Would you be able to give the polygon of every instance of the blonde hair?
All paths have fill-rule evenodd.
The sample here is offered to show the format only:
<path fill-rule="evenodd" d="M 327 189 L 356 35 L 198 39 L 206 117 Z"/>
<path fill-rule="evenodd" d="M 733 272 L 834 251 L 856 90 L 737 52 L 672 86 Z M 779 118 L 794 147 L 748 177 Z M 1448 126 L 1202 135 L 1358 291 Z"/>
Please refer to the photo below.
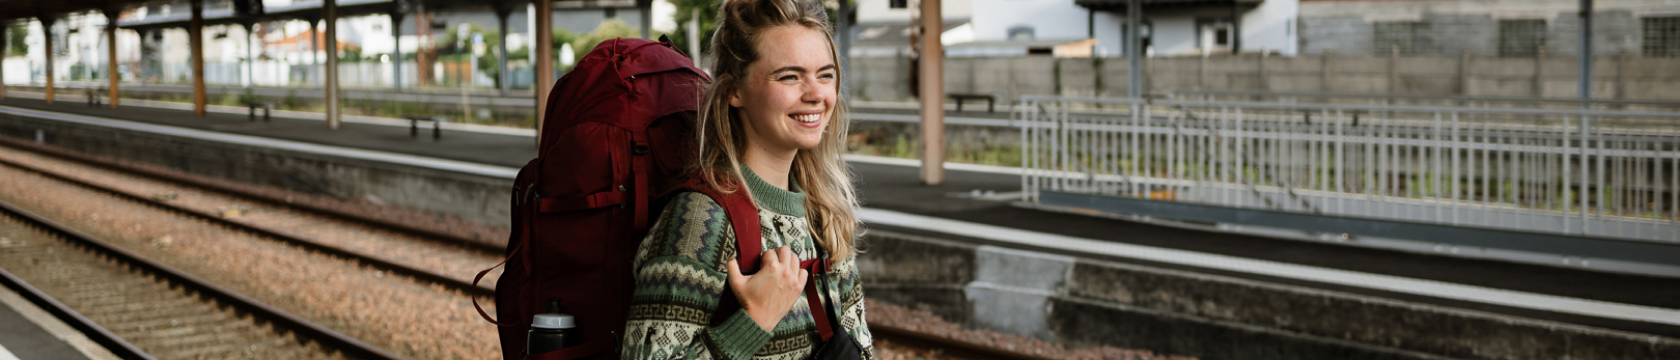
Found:
<path fill-rule="evenodd" d="M 702 96 L 697 120 L 698 172 L 706 184 L 723 193 L 732 193 L 739 190 L 736 185 L 745 183 L 741 163 L 746 141 L 741 118 L 729 104 L 729 97 L 739 90 L 748 66 L 759 59 L 756 45 L 761 36 L 772 27 L 799 26 L 819 31 L 825 36 L 834 64 L 840 64 L 826 10 L 820 2 L 809 0 L 723 0 L 719 10 L 719 24 L 711 38 L 711 52 L 706 55 L 712 66 L 713 83 Z M 849 169 L 842 157 L 849 128 L 849 117 L 836 81 L 836 97 L 831 120 L 824 131 L 822 139 L 814 149 L 797 151 L 790 173 L 793 181 L 808 194 L 804 206 L 817 243 L 836 261 L 848 259 L 857 253 L 854 240 L 861 235 L 860 223 L 855 214 L 858 204 Z M 724 181 L 721 176 L 731 176 L 733 181 Z"/>

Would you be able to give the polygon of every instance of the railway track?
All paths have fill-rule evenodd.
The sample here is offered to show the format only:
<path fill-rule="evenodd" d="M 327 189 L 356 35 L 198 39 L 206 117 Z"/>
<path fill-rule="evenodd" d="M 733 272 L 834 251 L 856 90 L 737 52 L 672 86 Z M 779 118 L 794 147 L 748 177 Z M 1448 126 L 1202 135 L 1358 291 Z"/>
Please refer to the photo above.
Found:
<path fill-rule="evenodd" d="M 130 359 L 260 358 L 265 359 L 403 359 L 398 356 L 144 257 L 12 205 L 0 201 L 0 265 L 0 281 L 73 325 L 118 355 Z"/>
<path fill-rule="evenodd" d="M 96 160 L 47 152 L 34 152 L 43 155 L 42 159 L 19 159 L 0 155 L 0 164 L 39 175 L 48 179 L 218 226 L 250 233 L 298 247 L 307 249 L 481 298 L 494 295 L 493 284 L 483 283 L 474 286 L 466 274 L 456 271 L 442 272 L 431 266 L 419 265 L 415 260 L 384 254 L 376 248 L 359 247 L 315 238 L 282 224 L 237 216 L 180 201 L 175 192 L 168 196 L 136 189 L 130 184 L 114 183 L 97 175 L 44 163 L 44 159 L 111 169 L 115 164 L 103 164 Z M 483 241 L 427 229 L 421 229 L 360 214 L 288 204 L 281 200 L 225 189 L 212 188 L 200 190 L 260 203 L 271 207 L 288 208 L 322 217 L 346 220 L 359 226 L 407 235 L 414 240 L 429 242 L 435 246 L 460 252 L 476 254 L 486 267 L 505 250 L 501 247 L 487 244 Z M 873 325 L 877 337 L 898 348 L 938 355 L 941 359 L 1049 359 L 1045 357 L 1005 349 L 990 347 L 897 327 Z M 152 322 L 118 320 L 118 328 L 127 331 L 155 330 L 164 321 L 185 328 L 248 329 L 239 325 L 212 325 L 217 321 L 233 321 L 242 310 L 225 315 L 207 310 L 174 310 L 167 312 L 155 312 Z M 93 288 L 127 288 L 174 291 L 176 295 L 148 295 L 146 299 L 161 299 L 167 303 L 185 303 L 180 297 L 192 297 L 194 292 L 168 285 L 100 285 Z M 203 187 L 168 175 L 142 171 L 139 175 L 154 181 L 173 184 L 184 188 Z M 115 332 L 117 338 L 163 339 L 157 336 Z M 210 336 L 215 339 L 229 340 L 237 336 L 230 332 Z M 249 342 L 249 346 L 286 342 L 272 339 L 265 342 Z M 118 299 L 108 295 L 95 295 L 97 299 Z M 134 176 L 134 171 L 123 171 L 124 176 Z M 275 334 L 289 331 L 272 329 Z M 9 211 L 18 207 L 3 205 Z M 118 305 L 93 305 L 98 308 Z M 70 296 L 87 296 L 72 292 Z"/>
<path fill-rule="evenodd" d="M 174 202 L 175 197 L 140 193 L 111 184 L 94 181 L 48 169 L 38 165 L 0 157 L 0 164 L 25 170 L 56 180 L 114 196 L 229 228 L 254 233 L 290 244 L 379 268 L 398 274 L 437 284 L 477 296 L 494 296 L 493 282 L 474 285 L 469 277 L 443 273 L 423 265 L 417 265 L 412 261 L 318 239 L 273 225 L 229 215 L 226 210 L 220 211 L 192 207 Z M 491 257 L 500 256 L 500 249 L 475 240 L 455 235 L 411 227 L 370 217 L 340 212 L 330 212 L 312 208 L 296 208 L 300 211 L 314 213 L 321 217 L 331 217 L 349 220 L 359 226 L 384 230 L 408 235 L 412 238 Z M 247 194 L 223 194 L 266 203 L 270 206 L 286 207 L 290 205 L 263 198 L 252 197 Z M 155 179 L 169 183 L 174 179 Z M 205 189 L 210 192 L 221 192 L 213 189 Z M 237 208 L 230 211 L 245 211 Z"/>
<path fill-rule="evenodd" d="M 138 345 L 142 349 L 167 353 L 198 340 L 222 345 L 193 348 L 187 355 L 156 358 L 247 358 L 239 354 L 263 354 L 254 358 L 480 358 L 496 352 L 494 329 L 472 312 L 471 299 L 493 296 L 493 283 L 473 285 L 469 276 L 501 259 L 500 251 L 462 244 L 464 239 L 436 239 L 383 223 L 370 223 L 255 201 L 245 197 L 127 173 L 62 158 L 0 152 L 0 186 L 0 200 L 22 200 L 18 204 L 4 206 L 11 215 L 34 210 L 37 214 L 13 216 L 59 223 L 34 227 L 53 228 L 64 239 L 104 237 L 102 249 L 91 257 L 117 259 L 109 251 L 126 252 L 126 257 L 152 256 L 154 265 L 172 264 L 182 270 L 151 271 L 123 260 L 112 265 L 118 269 L 131 268 L 142 274 L 118 278 L 113 270 L 66 271 L 33 269 L 34 265 L 82 244 L 33 248 L 41 241 L 6 243 L 0 252 L 22 256 L 13 260 L 0 257 L 0 267 L 32 283 L 44 282 L 42 296 L 57 299 L 75 309 L 84 298 L 114 303 L 88 302 L 88 311 L 115 314 L 85 317 L 105 325 L 112 338 L 159 342 L 170 345 Z M 140 294 L 140 305 L 121 305 L 130 299 L 111 292 Z M 318 344 L 313 352 L 283 348 L 295 343 Z M 191 298 L 217 298 L 213 305 L 192 305 Z M 397 352 L 355 350 L 357 338 L 369 349 L 390 348 Z M 291 311 L 290 320 L 267 319 L 275 312 Z M 209 202 L 228 204 L 232 214 L 204 205 Z M 92 335 L 102 331 L 89 327 L 81 331 Z"/>

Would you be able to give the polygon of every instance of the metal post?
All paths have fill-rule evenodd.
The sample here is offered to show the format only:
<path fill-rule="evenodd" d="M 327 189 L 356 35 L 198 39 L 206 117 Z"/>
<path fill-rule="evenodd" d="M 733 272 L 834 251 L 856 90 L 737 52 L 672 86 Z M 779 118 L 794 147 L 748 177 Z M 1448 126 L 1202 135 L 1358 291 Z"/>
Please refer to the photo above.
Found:
<path fill-rule="evenodd" d="M 109 108 L 117 108 L 119 105 L 119 78 L 116 52 L 117 42 L 115 37 L 117 33 L 117 19 L 120 13 L 117 9 L 108 9 L 103 12 L 107 19 L 106 33 L 107 41 L 107 58 L 108 92 Z"/>
<path fill-rule="evenodd" d="M 688 25 L 688 32 L 689 54 L 695 66 L 697 67 L 701 66 L 700 61 L 701 57 L 700 30 L 700 9 L 697 7 L 691 11 L 691 20 Z M 842 72 L 846 71 L 843 67 Z"/>
<path fill-rule="evenodd" d="M 393 40 L 392 66 L 393 72 L 393 90 L 400 93 L 402 89 L 402 78 L 403 74 L 401 68 L 402 61 L 400 46 L 400 25 L 404 16 L 400 10 L 394 10 L 389 15 L 392 24 L 391 29 Z"/>
<path fill-rule="evenodd" d="M 310 85 L 314 85 L 318 84 L 318 76 L 320 73 L 320 62 L 318 58 L 320 35 L 317 30 L 318 19 L 306 19 L 309 23 L 309 31 L 310 55 L 309 59 L 310 69 L 315 70 L 310 72 L 308 81 Z"/>
<path fill-rule="evenodd" d="M 941 0 L 921 0 L 921 31 L 922 50 L 920 54 L 920 87 L 922 146 L 922 165 L 921 178 L 926 185 L 940 185 L 944 182 L 945 176 L 943 165 L 945 145 L 944 137 L 943 106 L 944 91 L 943 86 L 943 50 L 941 41 L 942 27 Z"/>
<path fill-rule="evenodd" d="M 325 30 L 326 55 L 325 84 L 326 120 L 328 128 L 335 130 L 340 127 L 338 65 L 336 31 L 337 11 L 336 0 L 323 0 L 322 4 L 323 18 Z"/>
<path fill-rule="evenodd" d="M 5 57 L 9 51 L 10 43 L 7 33 L 9 26 L 9 21 L 0 21 L 0 100 L 5 99 L 7 90 L 4 81 L 4 69 L 3 62 Z"/>
<path fill-rule="evenodd" d="M 652 16 L 651 12 L 652 6 L 652 0 L 638 0 L 637 3 L 638 12 L 640 15 L 641 26 L 640 27 L 641 37 L 645 39 L 651 39 L 651 26 Z M 587 51 L 587 49 L 583 49 L 579 51 Z"/>
<path fill-rule="evenodd" d="M 1127 18 L 1126 31 L 1127 35 L 1126 52 L 1128 59 L 1128 97 L 1137 98 L 1143 96 L 1142 81 L 1142 64 L 1141 37 L 1139 33 L 1141 18 L 1141 0 L 1129 0 L 1127 6 Z"/>
<path fill-rule="evenodd" d="M 241 24 L 246 32 L 245 35 L 247 54 L 245 61 L 246 65 L 246 73 L 244 77 L 246 90 L 251 91 L 254 87 L 254 63 L 255 59 L 254 50 L 253 33 L 254 23 L 246 22 Z"/>
<path fill-rule="evenodd" d="M 535 27 L 530 30 L 535 33 L 536 51 L 536 72 L 533 85 L 536 89 L 535 93 L 537 108 L 536 125 L 538 145 L 541 143 L 542 125 L 546 112 L 546 102 L 552 86 L 554 51 L 552 41 L 553 32 L 552 19 L 552 0 L 534 0 L 536 4 Z"/>
<path fill-rule="evenodd" d="M 1241 48 L 1241 15 L 1239 2 L 1235 1 L 1232 1 L 1231 14 L 1231 26 L 1230 41 L 1232 54 L 1240 54 Z"/>
<path fill-rule="evenodd" d="M 194 96 L 194 111 L 197 116 L 204 116 L 206 112 L 206 103 L 207 97 L 204 79 L 203 32 L 203 0 L 192 0 L 191 5 L 191 19 L 189 33 L 190 37 Z"/>
<path fill-rule="evenodd" d="M 501 96 L 508 96 L 510 89 L 510 77 L 508 73 L 508 47 L 507 43 L 508 23 L 508 19 L 512 10 L 509 6 L 497 2 L 496 11 L 499 26 L 498 45 L 497 75 Z"/>
<path fill-rule="evenodd" d="M 851 11 L 850 0 L 838 0 L 838 21 L 836 21 L 836 40 L 841 78 L 840 81 L 841 94 L 844 98 L 849 92 L 849 80 L 851 76 L 849 65 L 850 31 L 849 24 L 849 14 Z"/>
<path fill-rule="evenodd" d="M 1580 0 L 1580 6 L 1579 15 L 1581 19 L 1580 42 L 1581 46 L 1580 55 L 1579 96 L 1583 100 L 1591 98 L 1592 69 L 1593 63 L 1592 42 L 1592 30 L 1593 0 Z"/>
<path fill-rule="evenodd" d="M 44 46 L 46 47 L 44 72 L 45 76 L 45 103 L 52 104 L 55 99 L 54 74 L 54 62 L 53 39 L 51 27 L 54 21 L 51 17 L 44 16 L 39 18 L 43 31 Z M 195 15 L 194 20 L 199 19 Z"/>

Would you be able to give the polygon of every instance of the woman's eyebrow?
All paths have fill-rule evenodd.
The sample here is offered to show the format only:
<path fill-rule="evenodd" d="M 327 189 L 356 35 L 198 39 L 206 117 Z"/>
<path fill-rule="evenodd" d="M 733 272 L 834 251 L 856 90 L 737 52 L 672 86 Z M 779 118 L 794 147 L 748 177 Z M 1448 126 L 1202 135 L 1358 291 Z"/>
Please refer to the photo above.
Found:
<path fill-rule="evenodd" d="M 798 66 L 787 66 L 785 67 L 779 68 L 772 71 L 772 74 L 780 73 L 786 71 L 804 72 L 805 68 Z M 823 71 L 832 70 L 838 67 L 832 64 L 828 64 L 818 69 L 818 71 Z"/>

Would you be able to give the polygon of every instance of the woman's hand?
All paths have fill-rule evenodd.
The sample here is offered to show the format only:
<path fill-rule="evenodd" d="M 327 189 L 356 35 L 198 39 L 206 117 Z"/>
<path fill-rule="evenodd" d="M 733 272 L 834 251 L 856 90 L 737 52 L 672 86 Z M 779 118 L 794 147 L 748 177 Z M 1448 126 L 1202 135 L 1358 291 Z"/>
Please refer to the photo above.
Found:
<path fill-rule="evenodd" d="M 728 272 L 728 283 L 734 294 L 748 314 L 755 321 L 767 332 L 772 331 L 777 323 L 789 312 L 801 294 L 808 277 L 808 271 L 799 268 L 799 260 L 788 246 L 765 251 L 761 254 L 762 266 L 755 275 L 743 275 L 739 268 L 738 259 L 733 259 L 726 265 Z"/>

